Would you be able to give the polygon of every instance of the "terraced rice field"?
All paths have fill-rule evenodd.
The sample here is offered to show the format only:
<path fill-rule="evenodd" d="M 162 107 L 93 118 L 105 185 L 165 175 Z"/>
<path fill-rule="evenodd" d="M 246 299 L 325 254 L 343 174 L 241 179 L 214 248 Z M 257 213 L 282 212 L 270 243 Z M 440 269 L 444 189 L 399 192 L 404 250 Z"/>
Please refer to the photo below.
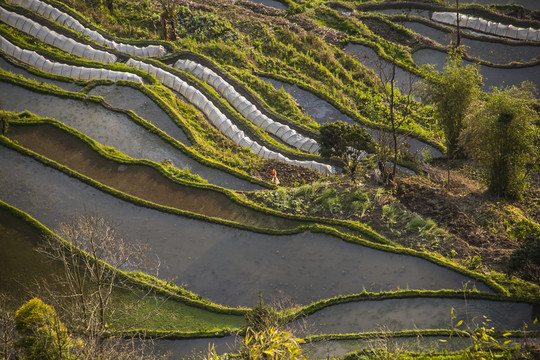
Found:
<path fill-rule="evenodd" d="M 123 61 L 106 67 L 138 76 L 142 82 L 104 80 L 102 71 L 94 78 L 77 80 L 28 67 L 29 52 L 19 58 L 0 49 L 0 79 L 1 109 L 10 113 L 12 123 L 0 142 L 0 246 L 0 291 L 27 297 L 29 291 L 18 286 L 40 273 L 46 279 L 61 271 L 32 250 L 39 244 L 38 223 L 55 233 L 69 219 L 91 213 L 112 220 L 119 235 L 128 240 L 146 242 L 163 262 L 159 277 L 176 283 L 208 301 L 209 310 L 169 298 L 163 320 L 145 325 L 154 330 L 174 330 L 185 333 L 203 330 L 206 335 L 239 329 L 245 324 L 243 312 L 256 305 L 261 291 L 267 299 L 287 298 L 292 311 L 304 310 L 288 319 L 298 337 L 333 334 L 354 334 L 380 331 L 381 326 L 391 327 L 393 331 L 449 329 L 451 312 L 471 328 L 480 316 L 488 316 L 497 330 L 518 330 L 538 316 L 539 305 L 506 299 L 500 286 L 488 277 L 428 254 L 389 245 L 364 224 L 284 214 L 249 202 L 245 193 L 272 188 L 271 180 L 231 166 L 208 148 L 207 134 L 214 134 L 221 144 L 249 154 L 237 161 L 242 162 L 256 156 L 307 167 L 326 176 L 342 172 L 340 168 L 318 156 L 313 132 L 299 125 L 283 122 L 264 106 L 247 101 L 233 104 L 222 88 L 211 89 L 208 78 L 167 66 L 171 59 L 145 59 L 81 38 L 84 45 Z M 464 40 L 472 57 L 503 65 L 513 61 L 532 62 L 540 55 L 538 44 L 491 44 L 476 38 Z M 340 120 L 353 124 L 355 120 L 313 92 L 261 75 L 262 79 L 292 95 L 299 106 L 318 124 Z M 480 67 L 488 87 L 531 80 L 540 86 L 539 64 L 518 68 Z M 231 336 L 220 339 L 160 340 L 157 351 L 172 351 L 177 357 L 208 349 L 208 343 L 216 343 L 218 352 L 228 352 L 236 339 Z M 305 344 L 305 349 L 314 359 L 340 355 L 371 343 L 367 340 L 335 340 Z M 40 43 L 41 55 L 56 61 L 94 69 L 104 64 L 83 60 L 90 50 L 76 56 Z M 27 36 L 7 27 L 9 16 L 37 16 L 1 1 L 3 17 L 0 35 L 11 41 Z M 401 22 L 403 26 L 445 46 L 449 44 L 449 34 L 415 22 Z M 379 55 L 368 46 L 350 43 L 344 50 L 373 70 Z M 440 68 L 447 54 L 435 49 L 420 49 L 411 54 L 416 65 L 433 64 Z M 440 148 L 408 134 L 400 138 L 417 155 L 428 149 L 432 157 L 443 156 Z M 446 348 L 461 349 L 471 344 L 465 339 L 454 339 Z M 421 350 L 441 343 L 428 337 L 416 344 Z M 281 2 L 266 0 L 256 2 L 279 9 L 287 8 Z M 261 126 L 250 120 L 254 112 L 269 120 Z M 63 38 L 48 34 L 49 44 L 54 48 Z M 16 210 L 34 219 L 31 223 L 13 215 Z M 409 72 L 398 69 L 398 78 L 405 82 Z M 234 314 L 227 314 L 211 304 L 221 305 Z M 372 136 L 380 131 L 363 124 Z M 40 23 L 53 27 L 53 21 L 40 19 Z M 161 49 L 169 54 L 177 50 L 171 46 Z M 381 13 L 395 15 L 400 11 L 386 10 Z M 70 36 L 70 30 L 54 27 Z M 400 341 L 415 343 L 415 337 Z M 530 328 L 540 331 L 540 324 Z"/>

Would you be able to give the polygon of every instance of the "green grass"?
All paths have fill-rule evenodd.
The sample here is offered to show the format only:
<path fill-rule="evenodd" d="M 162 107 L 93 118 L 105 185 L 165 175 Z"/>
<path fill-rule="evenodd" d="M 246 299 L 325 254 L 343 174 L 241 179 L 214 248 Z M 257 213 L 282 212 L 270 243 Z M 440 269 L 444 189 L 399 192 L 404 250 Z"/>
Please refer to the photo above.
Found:
<path fill-rule="evenodd" d="M 139 329 L 143 328 L 152 331 L 198 332 L 229 330 L 241 329 L 245 324 L 245 317 L 238 315 L 231 315 L 214 313 L 206 310 L 190 306 L 174 300 L 161 297 L 148 296 L 141 301 L 140 298 L 144 295 L 142 292 L 132 293 L 122 292 L 115 300 L 128 304 L 136 304 L 136 306 L 112 326 L 122 328 L 126 325 L 132 325 L 134 329 Z"/>

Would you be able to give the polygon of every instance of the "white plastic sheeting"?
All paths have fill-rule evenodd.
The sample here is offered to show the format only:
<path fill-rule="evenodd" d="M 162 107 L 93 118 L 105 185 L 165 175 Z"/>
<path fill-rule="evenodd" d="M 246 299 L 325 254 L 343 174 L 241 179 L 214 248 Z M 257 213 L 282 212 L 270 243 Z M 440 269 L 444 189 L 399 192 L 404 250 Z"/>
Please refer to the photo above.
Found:
<path fill-rule="evenodd" d="M 314 169 L 322 173 L 327 174 L 335 173 L 332 166 L 313 161 L 302 161 L 289 159 L 281 154 L 270 150 L 247 137 L 244 132 L 235 125 L 210 101 L 198 90 L 176 76 L 164 70 L 141 61 L 129 59 L 126 65 L 145 71 L 153 75 L 164 85 L 179 93 L 206 115 L 212 124 L 222 132 L 226 136 L 242 147 L 248 147 L 256 154 L 264 158 L 275 159 L 290 164 L 303 166 Z"/>
<path fill-rule="evenodd" d="M 481 32 L 524 41 L 540 41 L 540 30 L 531 28 L 521 28 L 511 25 L 507 25 L 482 19 L 483 18 L 470 17 L 466 15 L 460 14 L 460 26 L 476 30 Z M 432 20 L 442 23 L 457 26 L 457 17 L 456 13 L 446 12 L 434 12 L 432 15 Z"/>
<path fill-rule="evenodd" d="M 56 22 L 65 27 L 73 30 L 89 37 L 90 39 L 103 46 L 115 49 L 129 54 L 135 56 L 146 57 L 144 58 L 164 56 L 167 52 L 163 46 L 159 45 L 152 45 L 144 47 L 139 47 L 132 45 L 115 42 L 107 39 L 96 31 L 84 27 L 78 20 L 54 7 L 39 0 L 7 0 L 9 3 L 26 8 L 48 19 Z"/>
<path fill-rule="evenodd" d="M 25 17 L 6 10 L 0 6 L 0 20 L 13 27 L 54 47 L 56 47 L 74 56 L 104 63 L 116 63 L 117 57 L 104 51 L 97 50 L 87 45 L 79 43 L 72 39 L 57 33 Z"/>
<path fill-rule="evenodd" d="M 276 136 L 281 139 L 286 143 L 304 151 L 312 153 L 317 153 L 319 149 L 319 145 L 315 140 L 299 134 L 293 129 L 286 125 L 275 121 L 269 118 L 265 115 L 243 96 L 236 91 L 233 86 L 228 83 L 213 71 L 191 60 L 181 59 L 175 63 L 175 67 L 189 72 L 199 79 L 208 83 L 218 91 L 240 114 L 260 128 Z"/>
<path fill-rule="evenodd" d="M 123 80 L 132 81 L 142 83 L 142 79 L 137 75 L 129 73 L 104 69 L 79 67 L 50 61 L 37 53 L 32 51 L 21 49 L 4 38 L 0 35 L 0 50 L 10 56 L 26 64 L 43 71 L 72 78 L 83 80 L 106 79 L 114 81 Z"/>

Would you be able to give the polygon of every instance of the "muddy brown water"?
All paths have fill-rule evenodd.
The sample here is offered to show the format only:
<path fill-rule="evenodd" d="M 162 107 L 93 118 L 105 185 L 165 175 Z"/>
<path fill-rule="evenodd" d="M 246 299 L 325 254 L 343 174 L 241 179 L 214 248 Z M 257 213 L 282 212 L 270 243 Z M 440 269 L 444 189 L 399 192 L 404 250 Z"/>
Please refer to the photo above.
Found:
<path fill-rule="evenodd" d="M 530 330 L 540 330 L 540 324 L 533 325 L 533 321 L 540 315 L 540 306 L 531 304 L 493 301 L 486 300 L 427 298 L 413 298 L 409 299 L 393 299 L 377 301 L 366 301 L 336 305 L 324 309 L 307 317 L 308 329 L 314 334 L 345 333 L 355 333 L 386 329 L 394 331 L 421 329 L 449 329 L 463 319 L 462 330 L 469 329 L 474 329 L 481 326 L 483 322 L 488 321 L 488 327 L 493 327 L 498 330 L 518 330 L 523 328 L 524 323 L 528 324 Z M 451 321 L 452 311 L 455 318 Z"/>
<path fill-rule="evenodd" d="M 21 145 L 101 183 L 126 193 L 158 204 L 209 216 L 238 222 L 244 224 L 267 228 L 290 229 L 306 223 L 264 214 L 240 205 L 231 200 L 220 192 L 207 189 L 201 189 L 176 183 L 168 179 L 155 169 L 149 166 L 139 165 L 128 165 L 119 163 L 101 156 L 85 142 L 70 134 L 51 125 L 10 125 L 8 136 Z"/>
<path fill-rule="evenodd" d="M 20 67 L 14 65 L 9 62 L 0 55 L 0 68 L 7 71 L 14 73 L 12 74 L 21 75 L 28 79 L 35 80 L 39 82 L 44 83 L 55 85 L 65 90 L 69 91 L 76 92 L 80 91 L 83 87 L 74 83 L 55 80 L 39 76 L 32 73 Z"/>
<path fill-rule="evenodd" d="M 138 115 L 180 142 L 190 147 L 192 144 L 183 131 L 154 101 L 138 90 L 127 86 L 113 85 L 107 86 L 98 86 L 92 89 L 88 94 L 102 96 L 108 103 L 117 108 L 133 111 Z"/>
<path fill-rule="evenodd" d="M 513 62 L 529 62 L 540 57 L 540 42 L 537 46 L 529 45 L 525 45 L 517 43 L 512 45 L 498 42 L 490 42 L 462 37 L 461 42 L 466 48 L 467 54 L 472 57 L 490 62 L 496 64 L 505 64 Z M 451 40 L 455 40 L 455 35 L 439 30 L 418 22 L 398 22 L 403 26 L 421 35 L 431 39 L 445 46 L 449 45 Z"/>
<path fill-rule="evenodd" d="M 0 198 L 32 216 L 53 230 L 72 217 L 91 212 L 108 219 L 115 224 L 119 235 L 128 240 L 147 242 L 164 263 L 160 276 L 188 286 L 194 292 L 222 304 L 252 306 L 257 302 L 259 290 L 269 299 L 284 296 L 296 303 L 305 304 L 315 300 L 360 292 L 364 289 L 371 291 L 390 290 L 399 288 L 422 289 L 461 289 L 464 283 L 473 282 L 470 278 L 416 257 L 395 254 L 348 243 L 332 236 L 308 232 L 280 236 L 260 234 L 164 213 L 132 204 L 109 195 L 14 151 L 1 146 L 0 155 Z M 478 289 L 489 291 L 486 285 L 477 282 Z"/>
<path fill-rule="evenodd" d="M 160 162 L 166 159 L 171 160 L 175 167 L 182 169 L 188 167 L 191 173 L 199 175 L 210 183 L 216 185 L 235 190 L 241 190 L 248 191 L 263 188 L 259 185 L 254 184 L 225 172 L 202 164 L 193 159 L 158 136 L 149 132 L 126 115 L 120 112 L 113 111 L 93 102 L 86 103 L 81 100 L 68 99 L 34 92 L 25 88 L 0 81 L 0 91 L 4 110 L 19 112 L 27 110 L 41 117 L 51 117 L 85 134 L 96 141 L 104 145 L 111 146 L 133 158 Z"/>
<path fill-rule="evenodd" d="M 483 77 L 484 87 L 483 85 L 484 90 L 489 90 L 492 86 L 502 87 L 504 86 L 519 85 L 524 81 L 531 81 L 538 88 L 540 88 L 540 65 L 521 68 L 514 68 L 508 69 L 491 67 L 483 65 L 479 65 L 479 71 Z M 415 63 L 420 66 L 426 64 L 431 64 L 435 65 L 436 70 L 442 70 L 446 60 L 447 54 L 443 52 L 431 49 L 422 49 L 413 53 L 412 57 Z M 471 64 L 467 61 L 464 61 L 464 64 Z"/>
<path fill-rule="evenodd" d="M 296 101 L 317 123 L 322 124 L 329 122 L 343 121 L 349 124 L 356 123 L 351 117 L 341 112 L 330 103 L 318 97 L 314 94 L 308 91 L 302 89 L 295 85 L 288 84 L 284 82 L 274 79 L 261 77 L 261 79 L 271 84 L 274 88 L 278 89 L 282 88 L 292 96 Z M 410 152 L 416 155 L 423 159 L 423 149 L 428 149 L 432 157 L 439 157 L 443 154 L 437 149 L 432 146 L 412 137 L 406 136 L 400 136 L 400 141 L 410 144 Z M 364 126 L 361 123 L 360 126 L 364 127 L 368 133 L 377 139 L 381 136 L 381 131 Z M 347 53 L 347 48 L 351 49 L 355 47 L 351 43 L 345 50 Z"/>

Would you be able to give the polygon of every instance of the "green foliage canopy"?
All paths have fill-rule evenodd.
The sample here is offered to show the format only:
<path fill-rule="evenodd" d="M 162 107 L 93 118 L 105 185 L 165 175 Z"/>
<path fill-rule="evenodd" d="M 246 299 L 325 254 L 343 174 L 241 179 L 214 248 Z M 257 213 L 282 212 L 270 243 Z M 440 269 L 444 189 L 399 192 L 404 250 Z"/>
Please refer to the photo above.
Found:
<path fill-rule="evenodd" d="M 16 329 L 22 335 L 16 345 L 24 352 L 24 359 L 30 360 L 57 359 L 72 359 L 69 355 L 70 350 L 73 346 L 72 341 L 67 333 L 67 329 L 59 319 L 52 307 L 43 303 L 40 299 L 35 298 L 30 300 L 15 313 Z"/>
<path fill-rule="evenodd" d="M 529 171 L 538 161 L 540 154 L 538 144 L 540 133 L 536 124 L 540 119 L 538 113 L 531 107 L 531 103 L 534 99 L 535 90 L 533 85 L 529 83 L 524 83 L 519 87 L 514 86 L 502 89 L 494 88 L 486 101 L 482 102 L 477 106 L 477 110 L 469 116 L 469 127 L 462 137 L 461 142 L 468 153 L 479 161 L 487 171 L 487 182 L 490 191 L 501 196 L 520 198 L 527 182 Z"/>
<path fill-rule="evenodd" d="M 350 174 L 352 180 L 355 180 L 359 163 L 366 157 L 366 151 L 373 151 L 375 144 L 371 136 L 362 128 L 357 124 L 350 125 L 341 121 L 337 121 L 333 123 L 327 123 L 321 126 L 317 140 L 320 146 L 319 152 L 322 157 L 329 159 L 335 157 L 343 161 Z"/>
<path fill-rule="evenodd" d="M 478 66 L 474 65 L 469 65 L 463 66 L 461 53 L 458 48 L 456 51 L 450 53 L 442 72 L 432 71 L 426 82 L 423 85 L 420 90 L 422 98 L 435 106 L 436 114 L 443 128 L 445 133 L 448 150 L 449 155 L 453 155 L 458 149 L 458 145 L 459 137 L 465 126 L 464 121 L 470 107 L 480 95 L 480 88 L 482 84 L 482 76 L 480 75 Z"/>

